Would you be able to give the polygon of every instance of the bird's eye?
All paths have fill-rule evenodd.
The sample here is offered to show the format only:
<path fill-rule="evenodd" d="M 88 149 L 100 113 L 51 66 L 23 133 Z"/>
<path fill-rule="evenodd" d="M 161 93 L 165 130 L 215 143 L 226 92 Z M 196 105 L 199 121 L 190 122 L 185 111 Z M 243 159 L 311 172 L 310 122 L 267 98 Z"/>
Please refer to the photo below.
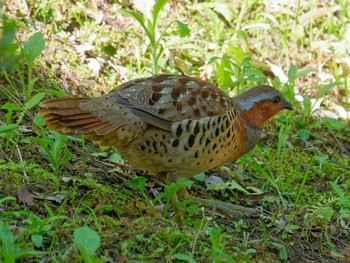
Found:
<path fill-rule="evenodd" d="M 281 101 L 281 98 L 279 96 L 275 96 L 272 101 L 275 103 L 277 103 Z"/>

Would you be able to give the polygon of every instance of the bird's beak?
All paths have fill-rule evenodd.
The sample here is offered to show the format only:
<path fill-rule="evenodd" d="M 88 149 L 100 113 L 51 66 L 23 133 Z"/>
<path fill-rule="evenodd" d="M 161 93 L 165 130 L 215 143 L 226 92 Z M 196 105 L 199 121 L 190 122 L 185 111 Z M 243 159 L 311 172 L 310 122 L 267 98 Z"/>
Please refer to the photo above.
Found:
<path fill-rule="evenodd" d="M 293 110 L 293 107 L 291 103 L 290 103 L 285 99 L 284 99 L 281 104 L 281 109 Z"/>

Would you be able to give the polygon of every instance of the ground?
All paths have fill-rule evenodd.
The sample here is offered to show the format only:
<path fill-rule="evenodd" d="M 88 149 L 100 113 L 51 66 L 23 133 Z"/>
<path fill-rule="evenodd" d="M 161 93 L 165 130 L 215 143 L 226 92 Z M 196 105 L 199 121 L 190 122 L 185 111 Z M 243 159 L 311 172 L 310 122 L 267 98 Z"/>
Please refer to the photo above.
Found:
<path fill-rule="evenodd" d="M 0 260 L 6 262 L 100 262 L 313 262 L 344 262 L 350 260 L 350 180 L 349 157 L 350 153 L 349 126 L 350 8 L 346 1 L 315 3 L 300 1 L 288 4 L 283 1 L 158 1 L 153 10 L 151 1 L 54 1 L 5 1 L 2 6 L 0 56 Z M 100 147 L 76 134 L 61 135 L 48 130 L 37 114 L 40 100 L 64 95 L 96 96 L 106 93 L 125 81 L 150 75 L 154 73 L 186 74 L 211 81 L 232 96 L 260 83 L 270 84 L 279 89 L 294 106 L 295 111 L 281 113 L 266 125 L 262 139 L 255 149 L 235 162 L 192 178 L 191 195 L 217 199 L 259 209 L 260 213 L 256 218 L 233 218 L 187 202 L 180 202 L 176 212 L 168 204 L 170 189 L 164 182 L 130 166 L 113 149 Z M 163 214 L 156 212 L 152 205 L 166 204 L 167 212 Z"/>

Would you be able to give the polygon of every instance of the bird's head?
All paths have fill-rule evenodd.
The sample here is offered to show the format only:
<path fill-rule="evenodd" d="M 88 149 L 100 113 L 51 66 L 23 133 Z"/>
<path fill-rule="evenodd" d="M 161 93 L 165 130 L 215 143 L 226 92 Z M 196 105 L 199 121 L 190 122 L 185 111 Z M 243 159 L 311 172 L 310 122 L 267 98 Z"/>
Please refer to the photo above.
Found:
<path fill-rule="evenodd" d="M 238 96 L 234 98 L 234 101 L 238 106 L 242 112 L 243 117 L 247 124 L 251 127 L 255 129 L 263 130 L 263 124 L 269 119 L 275 115 L 280 111 L 285 109 L 292 110 L 293 108 L 292 106 L 278 90 L 270 86 L 266 85 L 261 85 L 252 88 Z"/>

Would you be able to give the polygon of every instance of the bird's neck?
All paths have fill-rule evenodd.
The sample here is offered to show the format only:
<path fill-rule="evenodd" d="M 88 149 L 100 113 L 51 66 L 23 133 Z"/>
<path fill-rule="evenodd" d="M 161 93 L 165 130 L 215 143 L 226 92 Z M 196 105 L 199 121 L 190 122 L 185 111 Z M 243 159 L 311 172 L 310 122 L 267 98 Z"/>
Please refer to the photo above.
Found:
<path fill-rule="evenodd" d="M 261 104 L 266 102 L 260 102 L 250 103 L 249 99 L 242 99 L 238 98 L 235 102 L 240 109 L 242 118 L 244 122 L 246 138 L 244 149 L 243 153 L 246 153 L 253 149 L 255 145 L 259 142 L 262 132 L 264 123 L 271 117 L 263 110 L 261 109 L 265 106 Z"/>
<path fill-rule="evenodd" d="M 249 125 L 245 123 L 245 133 L 246 137 L 243 153 L 244 154 L 252 150 L 255 146 L 260 140 L 261 138 L 262 130 L 260 129 L 253 128 Z"/>

